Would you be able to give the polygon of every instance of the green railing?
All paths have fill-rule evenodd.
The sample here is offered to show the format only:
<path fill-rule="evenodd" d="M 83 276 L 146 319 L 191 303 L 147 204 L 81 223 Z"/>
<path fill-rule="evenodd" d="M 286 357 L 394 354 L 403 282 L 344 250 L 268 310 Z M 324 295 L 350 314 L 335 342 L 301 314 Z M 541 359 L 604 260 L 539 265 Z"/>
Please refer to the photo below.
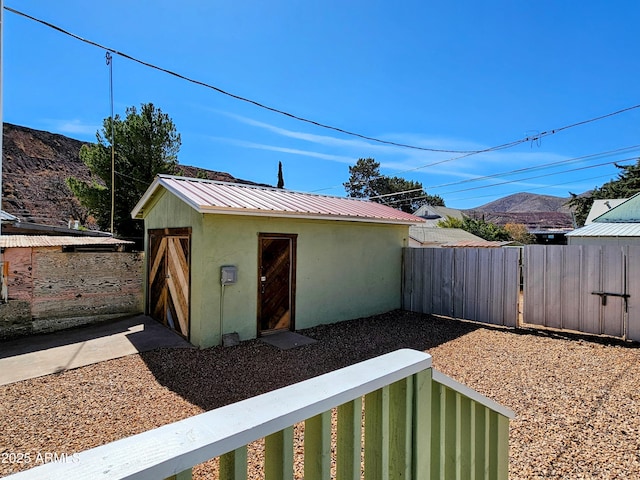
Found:
<path fill-rule="evenodd" d="M 72 462 L 47 464 L 7 477 L 13 479 L 77 480 L 82 479 L 190 479 L 192 467 L 213 458 L 220 457 L 219 478 L 238 480 L 247 478 L 247 445 L 264 437 L 264 478 L 278 480 L 292 479 L 294 475 L 294 425 L 304 421 L 304 476 L 305 480 L 326 479 L 440 479 L 508 479 L 508 422 L 514 413 L 432 369 L 430 354 L 405 349 L 388 354 L 252 398 L 77 454 Z M 336 407 L 335 430 L 332 434 L 332 411 Z"/>

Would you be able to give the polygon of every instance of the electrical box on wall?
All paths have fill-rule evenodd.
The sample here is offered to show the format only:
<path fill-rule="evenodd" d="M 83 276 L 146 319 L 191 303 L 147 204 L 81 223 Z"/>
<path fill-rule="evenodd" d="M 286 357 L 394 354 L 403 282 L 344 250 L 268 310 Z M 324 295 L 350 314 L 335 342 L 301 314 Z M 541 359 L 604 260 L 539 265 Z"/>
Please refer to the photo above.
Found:
<path fill-rule="evenodd" d="M 237 266 L 221 266 L 221 285 L 231 285 L 237 283 Z"/>

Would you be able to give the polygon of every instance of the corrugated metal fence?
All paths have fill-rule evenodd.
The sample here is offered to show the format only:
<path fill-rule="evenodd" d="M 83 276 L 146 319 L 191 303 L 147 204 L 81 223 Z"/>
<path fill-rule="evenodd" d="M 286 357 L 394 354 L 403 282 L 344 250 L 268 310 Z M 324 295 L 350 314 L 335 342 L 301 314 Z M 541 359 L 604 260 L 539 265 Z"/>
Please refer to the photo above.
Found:
<path fill-rule="evenodd" d="M 403 288 L 403 308 L 407 310 L 473 320 L 486 323 L 515 327 L 518 316 L 519 280 L 519 266 L 520 250 L 511 248 L 404 248 Z"/>
<path fill-rule="evenodd" d="M 524 250 L 523 264 L 524 282 L 524 297 L 523 320 L 524 324 L 571 330 L 592 334 L 601 334 L 640 341 L 640 247 L 636 246 L 576 246 L 527 246 Z"/>
<path fill-rule="evenodd" d="M 541 246 L 533 245 L 522 248 L 522 267 L 519 248 L 488 249 L 406 248 L 404 252 L 403 287 L 403 309 L 513 327 L 521 326 L 563 329 L 592 334 L 602 334 L 640 342 L 640 246 Z M 518 300 L 521 292 L 520 277 L 523 281 L 522 319 L 518 314 Z"/>

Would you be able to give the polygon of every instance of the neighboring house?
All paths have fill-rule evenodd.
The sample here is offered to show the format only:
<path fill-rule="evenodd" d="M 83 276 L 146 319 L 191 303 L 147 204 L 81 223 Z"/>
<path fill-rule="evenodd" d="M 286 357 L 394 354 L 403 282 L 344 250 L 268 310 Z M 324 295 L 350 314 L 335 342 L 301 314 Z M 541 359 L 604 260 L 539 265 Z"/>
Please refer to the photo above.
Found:
<path fill-rule="evenodd" d="M 432 227 L 421 225 L 412 225 L 409 230 L 409 234 L 410 238 L 409 243 L 409 247 L 440 247 L 446 244 L 449 245 L 461 242 L 476 242 L 480 243 L 485 242 L 485 240 L 462 229 L 454 228 L 448 228 Z"/>
<path fill-rule="evenodd" d="M 581 228 L 574 230 L 566 235 L 569 245 L 640 245 L 640 193 L 639 193 L 615 206 L 599 216 L 593 219 L 592 223 Z"/>
<path fill-rule="evenodd" d="M 143 254 L 121 251 L 131 243 L 109 237 L 79 237 L 28 235 L 1 235 L 0 240 L 3 264 L 3 282 L 6 286 L 7 302 L 0 305 L 0 338 L 57 330 L 138 313 L 142 311 L 142 294 Z"/>
<path fill-rule="evenodd" d="M 626 201 L 628 199 L 596 199 L 593 203 L 590 210 L 588 215 L 585 221 L 585 226 L 591 224 L 594 220 L 596 218 L 602 215 L 610 210 L 615 207 Z"/>
<path fill-rule="evenodd" d="M 464 218 L 462 211 L 451 208 L 439 206 L 424 205 L 414 212 L 415 215 L 425 219 L 424 227 L 436 227 L 439 222 L 447 219 L 448 216 L 462 221 Z"/>
<path fill-rule="evenodd" d="M 2 223 L 1 227 L 3 235 L 18 235 L 77 236 L 112 237 L 111 233 L 84 229 L 79 228 L 77 221 L 70 219 L 67 227 L 51 225 L 47 225 L 29 222 L 23 222 L 17 217 L 4 211 L 0 211 L 0 219 Z"/>
<path fill-rule="evenodd" d="M 450 217 L 460 220 L 464 220 L 464 215 L 460 210 L 439 206 L 423 205 L 413 214 L 424 219 L 424 223 L 412 225 L 409 231 L 409 246 L 417 248 L 430 247 L 499 247 L 512 242 L 490 242 L 462 229 L 456 228 L 446 228 L 438 227 L 438 223 Z"/>
<path fill-rule="evenodd" d="M 132 212 L 132 216 L 145 220 L 145 249 L 147 253 L 146 310 L 153 317 L 176 330 L 196 346 L 207 347 L 221 343 L 222 334 L 237 332 L 242 340 L 282 330 L 291 330 L 367 316 L 401 307 L 401 270 L 402 248 L 408 245 L 409 226 L 424 221 L 412 215 L 377 203 L 354 199 L 296 192 L 289 190 L 160 175 L 154 181 Z"/>

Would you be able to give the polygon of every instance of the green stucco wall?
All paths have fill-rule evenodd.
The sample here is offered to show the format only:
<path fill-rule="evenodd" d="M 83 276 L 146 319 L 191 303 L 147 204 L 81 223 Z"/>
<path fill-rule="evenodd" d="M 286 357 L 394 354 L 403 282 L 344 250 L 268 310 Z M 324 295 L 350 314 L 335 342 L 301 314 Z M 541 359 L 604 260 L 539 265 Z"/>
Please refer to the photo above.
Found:
<path fill-rule="evenodd" d="M 295 307 L 295 330 L 303 328 L 366 316 L 400 308 L 401 302 L 401 264 L 402 248 L 408 239 L 408 226 L 352 222 L 209 214 L 200 214 L 171 194 L 164 192 L 151 208 L 146 208 L 145 229 L 192 227 L 191 292 L 191 343 L 204 348 L 220 343 L 220 266 L 235 265 L 238 269 L 238 283 L 224 288 L 223 333 L 238 332 L 241 339 L 255 338 L 257 333 L 258 233 L 280 233 L 297 234 L 297 257 Z"/>

